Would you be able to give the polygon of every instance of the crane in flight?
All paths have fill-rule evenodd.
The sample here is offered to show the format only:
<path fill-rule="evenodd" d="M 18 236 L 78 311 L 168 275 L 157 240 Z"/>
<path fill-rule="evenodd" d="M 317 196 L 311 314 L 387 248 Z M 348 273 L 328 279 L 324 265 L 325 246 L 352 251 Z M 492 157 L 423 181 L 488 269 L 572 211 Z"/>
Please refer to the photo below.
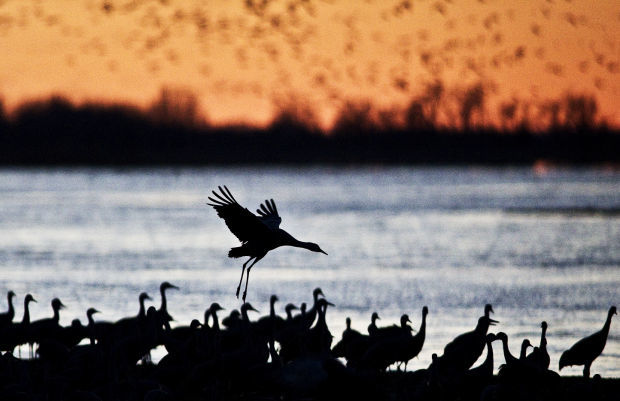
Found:
<path fill-rule="evenodd" d="M 215 209 L 219 217 L 223 219 L 231 232 L 241 241 L 242 246 L 230 248 L 228 256 L 232 258 L 249 257 L 242 267 L 241 277 L 236 292 L 238 299 L 244 273 L 247 269 L 245 287 L 242 298 L 245 303 L 250 269 L 270 251 L 281 246 L 293 246 L 327 254 L 315 243 L 299 241 L 279 227 L 282 220 L 278 213 L 275 203 L 272 199 L 264 201 L 257 210 L 258 216 L 241 206 L 236 200 L 226 186 L 217 186 L 220 192 L 212 191 L 213 197 L 207 197 L 212 203 L 206 203 Z"/>

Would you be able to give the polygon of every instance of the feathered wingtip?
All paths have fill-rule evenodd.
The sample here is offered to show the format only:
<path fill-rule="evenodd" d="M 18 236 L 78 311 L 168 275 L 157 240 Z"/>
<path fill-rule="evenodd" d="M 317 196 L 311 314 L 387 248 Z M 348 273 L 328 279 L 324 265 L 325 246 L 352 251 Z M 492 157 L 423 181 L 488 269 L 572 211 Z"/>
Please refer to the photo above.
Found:
<path fill-rule="evenodd" d="M 269 199 L 271 200 L 265 200 L 263 204 L 260 205 L 260 209 L 257 209 L 257 213 L 262 216 L 264 217 L 271 214 L 272 215 L 278 215 L 278 213 L 277 208 L 273 199 Z"/>
<path fill-rule="evenodd" d="M 213 207 L 223 206 L 229 204 L 236 204 L 237 202 L 235 198 L 234 198 L 232 194 L 226 186 L 218 186 L 219 192 L 220 190 L 221 195 L 214 190 L 212 193 L 216 199 L 209 197 L 207 198 L 213 203 L 206 203 Z"/>

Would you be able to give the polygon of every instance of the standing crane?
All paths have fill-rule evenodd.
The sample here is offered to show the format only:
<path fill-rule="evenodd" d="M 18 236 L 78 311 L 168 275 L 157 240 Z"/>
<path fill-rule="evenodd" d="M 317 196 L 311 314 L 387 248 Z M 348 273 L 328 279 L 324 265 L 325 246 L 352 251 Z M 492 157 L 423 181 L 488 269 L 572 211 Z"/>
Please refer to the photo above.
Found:
<path fill-rule="evenodd" d="M 241 246 L 231 248 L 228 254 L 230 258 L 250 257 L 242 266 L 241 276 L 236 293 L 238 299 L 244 273 L 247 269 L 245 288 L 241 299 L 245 302 L 250 272 L 251 268 L 270 251 L 281 246 L 293 246 L 327 254 L 315 243 L 299 241 L 279 227 L 282 220 L 279 214 L 273 199 L 264 201 L 257 210 L 258 216 L 241 206 L 236 200 L 226 186 L 218 186 L 220 193 L 212 191 L 214 197 L 207 197 L 212 203 L 206 203 L 215 209 L 219 217 L 223 219 L 231 232 L 242 242 Z"/>
<path fill-rule="evenodd" d="M 566 366 L 584 365 L 583 376 L 590 377 L 590 367 L 592 363 L 602 352 L 605 347 L 610 328 L 611 320 L 614 314 L 617 314 L 617 307 L 611 306 L 608 312 L 607 318 L 603 327 L 601 330 L 591 335 L 580 340 L 562 354 L 559 363 L 559 370 Z"/>

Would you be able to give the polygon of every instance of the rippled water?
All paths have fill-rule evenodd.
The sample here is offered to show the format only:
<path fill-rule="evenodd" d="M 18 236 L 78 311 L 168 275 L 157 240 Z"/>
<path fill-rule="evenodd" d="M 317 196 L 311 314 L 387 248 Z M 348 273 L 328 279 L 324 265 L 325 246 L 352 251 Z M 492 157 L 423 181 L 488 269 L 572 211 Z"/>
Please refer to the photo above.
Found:
<path fill-rule="evenodd" d="M 239 243 L 206 202 L 211 189 L 226 183 L 240 203 L 253 211 L 266 196 L 275 199 L 283 220 L 282 227 L 299 239 L 319 243 L 329 256 L 291 248 L 280 248 L 270 253 L 252 271 L 247 300 L 267 314 L 269 294 L 278 293 L 282 304 L 310 302 L 312 288 L 319 286 L 336 306 L 328 311 L 328 324 L 338 341 L 347 315 L 352 318 L 354 328 L 365 332 L 372 311 L 379 311 L 382 325 L 396 323 L 400 314 L 408 312 L 417 328 L 423 304 L 429 307 L 427 341 L 419 357 L 410 364 L 411 370 L 428 366 L 433 352 L 441 353 L 444 345 L 459 333 L 473 329 L 486 301 L 493 304 L 499 324 L 495 330 L 508 333 L 513 354 L 525 336 L 537 345 L 542 320 L 549 322 L 548 343 L 552 367 L 556 371 L 560 353 L 578 339 L 601 328 L 610 305 L 620 303 L 620 172 L 598 170 L 552 170 L 540 175 L 529 169 L 406 168 L 347 169 L 341 168 L 241 168 L 237 169 L 53 170 L 0 170 L 0 293 L 11 289 L 18 293 L 17 314 L 21 320 L 21 300 L 28 291 L 40 301 L 31 308 L 33 319 L 51 315 L 50 300 L 57 295 L 69 307 L 60 315 L 63 325 L 78 317 L 85 323 L 85 310 L 92 305 L 103 312 L 98 318 L 112 320 L 137 313 L 137 294 L 146 290 L 158 301 L 158 283 L 167 279 L 182 289 L 169 293 L 169 310 L 179 324 L 188 324 L 216 300 L 229 310 L 241 305 L 234 296 L 242 261 L 226 258 L 227 250 Z M 605 352 L 593 365 L 591 374 L 620 377 L 620 322 L 614 320 Z M 580 374 L 580 368 L 570 368 L 562 374 Z M 0 309 L 6 309 L 6 299 L 1 300 Z M 503 355 L 497 342 L 495 355 Z"/>

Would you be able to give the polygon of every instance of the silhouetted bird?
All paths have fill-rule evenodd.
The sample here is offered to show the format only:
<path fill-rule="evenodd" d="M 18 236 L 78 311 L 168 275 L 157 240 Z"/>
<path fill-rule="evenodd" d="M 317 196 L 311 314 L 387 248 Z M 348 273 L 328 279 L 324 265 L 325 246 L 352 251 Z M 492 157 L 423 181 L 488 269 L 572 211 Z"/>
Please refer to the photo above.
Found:
<path fill-rule="evenodd" d="M 233 248 L 229 251 L 228 256 L 234 258 L 249 256 L 248 260 L 243 264 L 241 276 L 236 293 L 238 298 L 244 272 L 247 268 L 246 283 L 242 298 L 245 303 L 250 269 L 270 251 L 278 247 L 288 245 L 307 249 L 316 252 L 326 253 L 315 243 L 299 241 L 283 230 L 279 228 L 281 221 L 274 200 L 266 200 L 257 211 L 260 217 L 255 215 L 247 209 L 239 205 L 226 186 L 218 188 L 221 194 L 213 191 L 214 198 L 207 198 L 213 203 L 208 203 L 225 222 L 232 233 L 242 242 L 242 246 Z M 253 263 L 247 266 L 250 261 Z"/>
<path fill-rule="evenodd" d="M 374 336 L 378 334 L 378 328 L 376 325 L 376 320 L 379 320 L 380 318 L 377 312 L 373 312 L 371 316 L 371 322 L 367 329 L 368 333 L 370 336 Z"/>
<path fill-rule="evenodd" d="M 351 320 L 348 316 L 346 319 L 346 329 L 343 331 L 341 340 L 333 347 L 332 352 L 335 357 L 344 357 L 347 361 L 347 367 L 355 367 L 368 349 L 371 342 L 369 335 L 364 335 L 357 331 L 351 328 Z"/>
<path fill-rule="evenodd" d="M 114 323 L 114 332 L 117 337 L 123 337 L 135 335 L 139 332 L 144 325 L 146 319 L 146 315 L 145 300 L 153 300 L 146 292 L 139 293 L 139 311 L 137 315 L 131 317 L 127 317 L 120 319 Z"/>
<path fill-rule="evenodd" d="M 566 366 L 584 365 L 583 376 L 588 378 L 590 374 L 590 367 L 592 363 L 602 352 L 606 344 L 611 322 L 612 316 L 617 313 L 616 307 L 612 306 L 609 310 L 604 326 L 601 330 L 591 335 L 580 340 L 569 349 L 562 354 L 559 363 L 559 370 Z"/>
<path fill-rule="evenodd" d="M 381 335 L 371 336 L 371 345 L 368 350 L 361 359 L 359 364 L 362 367 L 383 371 L 393 363 L 404 363 L 406 368 L 408 361 L 418 355 L 422 348 L 425 340 L 426 317 L 428 313 L 428 309 L 425 305 L 422 310 L 422 320 L 419 331 L 415 336 L 412 336 L 411 330 L 408 326 L 405 328 L 395 326 L 397 330 L 390 330 L 386 333 Z M 406 321 L 402 318 L 401 323 Z"/>
<path fill-rule="evenodd" d="M 529 355 L 527 357 L 528 362 L 533 366 L 545 372 L 548 368 L 550 363 L 550 358 L 547 349 L 546 331 L 548 326 L 545 320 L 541 324 L 541 337 L 539 347 L 535 348 L 533 352 Z"/>
<path fill-rule="evenodd" d="M 167 310 L 167 300 L 165 291 L 169 289 L 174 289 L 178 290 L 178 287 L 166 281 L 161 283 L 160 288 L 161 303 L 160 307 L 157 311 L 161 316 L 161 320 L 166 329 L 170 330 L 169 322 L 174 320 Z"/>
<path fill-rule="evenodd" d="M 489 313 L 493 311 L 491 305 L 487 304 L 485 307 L 485 315 L 479 318 L 476 328 L 472 331 L 460 335 L 444 347 L 444 354 L 442 357 L 444 361 L 449 361 L 449 365 L 459 371 L 464 371 L 468 369 L 473 365 L 483 352 L 486 342 L 486 337 L 489 326 L 499 322 L 489 317 Z"/>
<path fill-rule="evenodd" d="M 511 363 L 517 360 L 517 358 L 512 355 L 509 349 L 508 344 L 508 338 L 505 332 L 497 332 L 496 337 L 502 341 L 503 350 L 505 362 L 507 364 Z"/>
<path fill-rule="evenodd" d="M 12 298 L 17 295 L 11 290 L 7 292 L 8 311 L 0 314 L 0 329 L 9 326 L 12 322 L 15 315 L 15 310 L 13 305 Z"/>
<path fill-rule="evenodd" d="M 18 323 L 13 323 L 3 328 L 0 328 L 0 351 L 7 351 L 12 353 L 15 347 L 29 342 L 30 350 L 30 356 L 32 356 L 32 341 L 29 340 L 29 329 L 30 323 L 29 302 L 37 302 L 32 296 L 31 294 L 27 294 L 24 299 L 24 309 L 22 321 Z"/>
<path fill-rule="evenodd" d="M 60 309 L 66 308 L 58 298 L 55 298 L 50 302 L 53 310 L 53 317 L 50 318 L 46 318 L 31 322 L 29 331 L 30 333 L 30 339 L 32 342 L 36 342 L 40 344 L 41 340 L 48 339 L 56 339 L 61 327 L 58 322 L 60 318 L 59 313 Z"/>

